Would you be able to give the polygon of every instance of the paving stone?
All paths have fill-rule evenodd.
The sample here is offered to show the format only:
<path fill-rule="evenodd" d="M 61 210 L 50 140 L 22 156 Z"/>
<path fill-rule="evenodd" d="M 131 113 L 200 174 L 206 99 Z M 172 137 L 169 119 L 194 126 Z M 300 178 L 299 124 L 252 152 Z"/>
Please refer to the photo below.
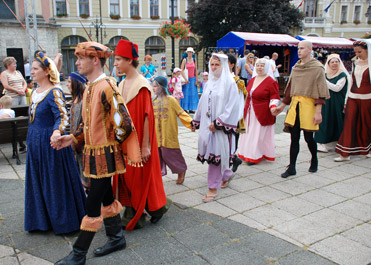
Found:
<path fill-rule="evenodd" d="M 0 258 L 7 257 L 5 256 L 10 256 L 15 254 L 14 249 L 11 247 L 6 246 L 2 245 L 0 245 Z"/>
<path fill-rule="evenodd" d="M 213 248 L 219 245 L 230 242 L 231 239 L 225 235 L 221 232 L 211 226 L 205 224 L 201 224 L 194 227 L 174 234 L 174 238 L 183 244 L 189 249 L 196 252 L 201 252 L 205 250 Z"/>
<path fill-rule="evenodd" d="M 179 233 L 176 234 L 177 240 L 172 237 L 162 238 L 156 238 L 156 240 L 148 240 L 145 244 L 141 244 L 137 246 L 133 246 L 131 249 L 139 256 L 143 259 L 146 264 L 164 264 L 178 260 L 186 257 L 192 255 L 192 251 L 185 247 L 181 237 L 179 237 Z"/>
<path fill-rule="evenodd" d="M 48 232 L 44 232 L 34 231 L 36 232 L 29 233 L 21 232 L 13 234 L 11 234 L 11 238 L 13 241 L 16 248 L 22 251 L 28 251 L 32 249 L 34 249 L 41 246 L 47 245 L 63 240 L 62 236 L 56 236 L 53 232 L 49 231 Z"/>
<path fill-rule="evenodd" d="M 335 182 L 335 180 L 329 179 L 316 174 L 307 174 L 309 175 L 301 176 L 295 179 L 297 181 L 312 187 L 317 188 L 321 187 L 326 186 Z"/>
<path fill-rule="evenodd" d="M 278 208 L 271 205 L 265 205 L 245 212 L 243 214 L 259 222 L 268 227 L 273 226 L 275 226 L 296 218 L 296 216 L 283 210 L 278 209 Z"/>
<path fill-rule="evenodd" d="M 341 165 L 337 167 L 336 168 L 337 171 L 344 172 L 350 175 L 356 176 L 357 175 L 361 175 L 369 172 L 369 169 L 361 167 L 356 167 L 350 163 L 346 164 L 341 163 Z"/>
<path fill-rule="evenodd" d="M 52 265 L 53 263 L 47 261 L 33 256 L 23 252 L 24 253 L 20 253 L 17 255 L 19 260 L 20 264 L 31 265 Z"/>
<path fill-rule="evenodd" d="M 177 193 L 178 193 L 189 190 L 188 189 L 188 188 L 182 185 L 178 185 L 174 182 L 164 182 L 164 186 L 165 192 L 167 196 L 170 195 Z"/>
<path fill-rule="evenodd" d="M 336 262 L 340 264 L 355 265 L 368 264 L 371 260 L 371 248 L 366 247 L 361 244 L 337 234 L 336 236 L 326 239 L 313 245 L 309 249 Z"/>
<path fill-rule="evenodd" d="M 227 217 L 236 214 L 237 212 L 221 204 L 216 201 L 212 201 L 214 202 L 204 203 L 203 204 L 193 207 L 196 209 L 203 210 L 223 217 Z"/>
<path fill-rule="evenodd" d="M 247 246 L 258 253 L 265 257 L 269 260 L 274 260 L 293 252 L 299 249 L 294 245 L 285 241 L 263 232 L 259 232 L 253 234 L 247 238 L 241 239 L 241 243 Z M 272 246 L 273 245 L 276 247 L 272 248 Z"/>
<path fill-rule="evenodd" d="M 313 190 L 302 194 L 298 196 L 298 197 L 317 204 L 322 206 L 327 207 L 337 204 L 346 200 L 346 198 L 326 191 L 321 189 L 317 189 L 319 190 Z"/>
<path fill-rule="evenodd" d="M 131 249 L 126 248 L 126 249 L 111 253 L 110 254 L 103 257 L 96 257 L 94 256 L 87 259 L 87 264 L 90 265 L 118 265 L 116 264 L 125 265 L 137 265 L 152 264 L 150 263 L 145 263 L 143 259 L 142 259 Z"/>
<path fill-rule="evenodd" d="M 24 214 L 22 213 L 23 214 L 16 215 L 9 217 L 4 220 L 4 224 L 6 227 L 6 229 L 7 233 L 12 234 L 14 234 L 20 232 L 24 232 Z"/>
<path fill-rule="evenodd" d="M 293 195 L 297 195 L 314 189 L 313 187 L 299 182 L 295 180 L 291 179 L 288 180 L 283 182 L 276 183 L 271 185 L 271 187 L 282 191 Z"/>
<path fill-rule="evenodd" d="M 2 172 L 0 176 L 0 179 L 12 179 L 17 180 L 19 179 L 17 174 L 13 171 L 8 171 L 10 172 Z"/>
<path fill-rule="evenodd" d="M 202 203 L 202 195 L 192 190 L 187 190 L 189 191 L 186 191 L 170 195 L 171 196 L 167 196 L 173 201 L 188 207 L 194 206 L 199 204 Z"/>
<path fill-rule="evenodd" d="M 299 217 L 319 210 L 323 208 L 323 207 L 318 205 L 299 198 L 297 197 L 291 197 L 286 199 L 285 199 L 272 203 L 272 205 L 278 208 L 295 215 Z"/>
<path fill-rule="evenodd" d="M 189 209 L 184 210 L 184 214 L 187 215 L 191 215 L 198 219 L 201 222 L 207 224 L 212 224 L 213 222 L 217 222 L 223 219 L 221 216 L 216 215 L 212 214 L 192 208 L 187 208 Z"/>
<path fill-rule="evenodd" d="M 263 172 L 263 169 L 251 166 L 241 165 L 238 169 L 238 171 L 239 175 L 244 177 L 254 175 Z"/>
<path fill-rule="evenodd" d="M 245 225 L 241 224 L 237 222 L 234 222 L 228 219 L 222 219 L 222 220 L 212 223 L 212 226 L 219 231 L 230 237 L 232 239 L 238 239 L 247 237 L 254 233 L 258 232 L 257 231 L 256 229 L 253 229 Z"/>
<path fill-rule="evenodd" d="M 276 189 L 269 187 L 263 187 L 253 190 L 249 191 L 244 194 L 246 194 L 262 201 L 267 202 L 273 202 L 282 199 L 286 198 L 291 197 L 291 195 L 285 192 L 280 191 Z"/>
<path fill-rule="evenodd" d="M 247 195 L 243 193 L 239 193 L 235 195 L 234 195 L 224 198 L 218 200 L 218 202 L 226 206 L 227 207 L 232 209 L 238 212 L 243 212 L 260 206 L 265 204 L 265 202 L 259 200 Z"/>
<path fill-rule="evenodd" d="M 264 232 L 269 234 L 277 238 L 281 239 L 285 241 L 301 248 L 302 248 L 306 247 L 301 243 L 295 240 L 290 237 L 279 232 L 273 229 L 269 228 L 268 228 L 264 230 Z"/>
<path fill-rule="evenodd" d="M 338 233 L 351 228 L 359 224 L 360 220 L 353 218 L 346 214 L 340 213 L 334 210 L 326 208 L 323 209 L 318 211 L 307 215 L 307 216 L 303 217 L 303 219 L 307 220 L 313 223 L 318 223 L 322 224 L 327 227 L 328 231 L 332 231 L 333 234 Z"/>
<path fill-rule="evenodd" d="M 208 249 L 200 252 L 200 255 L 206 259 L 209 263 L 215 265 L 236 264 L 240 264 L 259 265 L 268 263 L 268 260 L 260 255 L 249 247 L 238 242 L 230 242 L 229 244 L 223 245 L 212 249 Z M 225 255 L 226 252 L 229 255 Z"/>
<path fill-rule="evenodd" d="M 15 257 L 8 256 L 6 257 L 0 258 L 0 264 L 5 265 L 19 265 L 18 259 Z"/>
<path fill-rule="evenodd" d="M 316 175 L 326 178 L 333 179 L 331 180 L 339 181 L 343 180 L 348 179 L 356 175 L 348 172 L 338 170 L 338 168 L 339 166 L 337 162 L 336 167 L 335 167 L 331 169 L 328 169 L 321 171 L 316 172 Z"/>
<path fill-rule="evenodd" d="M 371 192 L 366 194 L 365 194 L 361 196 L 354 198 L 353 200 L 363 203 L 371 205 Z"/>
<path fill-rule="evenodd" d="M 195 175 L 197 176 L 188 177 L 186 174 L 185 182 L 184 180 L 183 186 L 188 187 L 186 188 L 193 189 L 202 187 L 206 188 L 207 186 L 207 178 L 204 176 Z"/>
<path fill-rule="evenodd" d="M 199 255 L 194 254 L 193 256 L 184 258 L 184 259 L 174 261 L 174 262 L 168 264 L 171 265 L 206 265 L 211 264 L 204 259 L 204 258 Z"/>
<path fill-rule="evenodd" d="M 279 182 L 283 181 L 283 179 L 282 178 L 278 178 L 277 175 L 275 175 L 269 172 L 265 172 L 261 173 L 254 175 L 248 177 L 249 179 L 262 184 L 264 185 L 268 185 Z"/>
<path fill-rule="evenodd" d="M 233 179 L 229 185 L 229 187 L 239 192 L 244 192 L 246 191 L 255 189 L 263 186 L 263 185 L 249 179 L 245 177 L 237 179 Z"/>
<path fill-rule="evenodd" d="M 338 204 L 334 206 L 330 207 L 332 209 L 354 218 L 357 218 L 364 221 L 369 221 L 371 218 L 371 205 L 361 203 L 353 200 L 349 200 Z"/>
<path fill-rule="evenodd" d="M 248 226 L 252 228 L 256 229 L 260 231 L 267 229 L 267 227 L 260 223 L 244 215 L 240 214 L 238 214 L 228 217 L 228 219 L 235 221 Z"/>
<path fill-rule="evenodd" d="M 159 223 L 164 230 L 168 233 L 173 233 L 185 230 L 199 224 L 200 222 L 201 221 L 194 216 L 190 214 L 183 214 L 176 206 L 172 206 L 166 214 L 161 220 Z"/>
<path fill-rule="evenodd" d="M 312 253 L 308 251 L 304 251 L 300 250 L 302 251 L 297 251 L 281 258 L 280 258 L 276 264 L 279 265 L 318 265 L 335 265 L 335 263 L 319 256 Z"/>
<path fill-rule="evenodd" d="M 350 190 L 349 185 L 343 182 L 338 182 L 322 188 L 323 190 L 342 196 L 347 198 L 351 198 L 356 197 L 364 193 L 365 192 L 363 188 L 359 189 L 359 187 L 353 187 Z"/>
<path fill-rule="evenodd" d="M 274 226 L 273 229 L 288 236 L 297 241 L 305 245 L 310 245 L 318 241 L 333 235 L 333 231 L 329 231 L 328 227 L 323 224 L 311 222 L 303 218 L 299 218 Z"/>

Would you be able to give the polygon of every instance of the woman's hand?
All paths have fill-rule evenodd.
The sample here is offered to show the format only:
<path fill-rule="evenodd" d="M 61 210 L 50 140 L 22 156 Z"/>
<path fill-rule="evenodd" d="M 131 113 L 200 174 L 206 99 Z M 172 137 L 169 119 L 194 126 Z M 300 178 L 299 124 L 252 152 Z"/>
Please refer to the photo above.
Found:
<path fill-rule="evenodd" d="M 61 134 L 59 130 L 54 130 L 52 136 L 50 138 L 51 146 L 58 146 L 58 142 L 60 137 L 61 137 Z"/>
<path fill-rule="evenodd" d="M 216 130 L 215 125 L 214 127 L 214 123 L 211 123 L 209 127 L 209 130 L 213 132 L 217 131 Z"/>
<path fill-rule="evenodd" d="M 185 84 L 189 84 L 190 83 L 188 79 L 186 79 Z"/>
<path fill-rule="evenodd" d="M 20 89 L 16 92 L 21 96 L 25 96 L 25 91 L 21 89 Z"/>
<path fill-rule="evenodd" d="M 141 154 L 143 163 L 146 163 L 149 159 L 151 155 L 150 149 L 147 147 L 142 147 Z"/>

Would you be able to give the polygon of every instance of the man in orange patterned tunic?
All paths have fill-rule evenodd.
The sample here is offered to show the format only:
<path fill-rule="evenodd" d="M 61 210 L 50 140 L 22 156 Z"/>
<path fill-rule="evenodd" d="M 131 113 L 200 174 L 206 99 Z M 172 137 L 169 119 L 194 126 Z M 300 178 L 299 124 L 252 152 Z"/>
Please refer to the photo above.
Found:
<path fill-rule="evenodd" d="M 87 200 L 87 215 L 83 218 L 80 229 L 80 233 L 74 245 L 72 251 L 68 256 L 56 263 L 60 265 L 65 264 L 85 264 L 86 255 L 95 233 L 104 221 L 108 241 L 104 246 L 93 251 L 96 256 L 102 256 L 126 247 L 126 243 L 121 224 L 120 213 L 123 209 L 121 203 L 114 198 L 111 182 L 111 177 L 116 174 L 121 174 L 125 172 L 125 165 L 120 144 L 132 133 L 132 126 L 131 119 L 121 96 L 118 92 L 115 84 L 102 72 L 106 59 L 113 53 L 107 47 L 95 42 L 84 42 L 77 45 L 75 54 L 78 58 L 76 63 L 79 73 L 85 75 L 89 82 L 88 87 L 84 90 L 82 112 L 83 123 L 74 135 L 61 136 L 56 143 L 52 143 L 53 147 L 60 149 L 74 142 L 78 145 L 84 142 L 83 160 L 84 168 L 83 175 L 92 180 Z"/>

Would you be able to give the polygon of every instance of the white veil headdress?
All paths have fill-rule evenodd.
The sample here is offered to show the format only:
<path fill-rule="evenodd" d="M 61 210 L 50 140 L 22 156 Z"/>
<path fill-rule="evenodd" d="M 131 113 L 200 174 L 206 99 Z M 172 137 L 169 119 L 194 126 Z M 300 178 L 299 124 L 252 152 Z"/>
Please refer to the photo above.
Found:
<path fill-rule="evenodd" d="M 260 63 L 265 64 L 264 71 L 262 74 L 263 75 L 267 74 L 268 75 L 275 80 L 277 79 L 274 76 L 271 61 L 264 58 L 258 58 L 255 63 L 252 77 L 254 77 L 258 75 L 256 71 L 256 64 Z"/>

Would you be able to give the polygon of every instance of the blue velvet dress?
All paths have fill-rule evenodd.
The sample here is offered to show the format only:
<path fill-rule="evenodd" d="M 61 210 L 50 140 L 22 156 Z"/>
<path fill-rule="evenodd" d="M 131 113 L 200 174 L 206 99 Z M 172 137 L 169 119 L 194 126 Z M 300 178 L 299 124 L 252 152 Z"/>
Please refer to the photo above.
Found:
<path fill-rule="evenodd" d="M 71 147 L 65 148 L 58 151 L 54 150 L 50 145 L 50 138 L 54 130 L 60 129 L 63 133 L 68 122 L 67 113 L 65 107 L 65 101 L 63 92 L 58 88 L 52 88 L 41 101 L 36 104 L 30 103 L 29 115 L 30 119 L 27 140 L 26 177 L 25 200 L 25 231 L 40 230 L 45 231 L 51 229 L 57 234 L 68 233 L 74 231 L 79 230 L 81 221 L 85 214 L 85 202 L 86 198 L 80 178 L 78 170 Z"/>

